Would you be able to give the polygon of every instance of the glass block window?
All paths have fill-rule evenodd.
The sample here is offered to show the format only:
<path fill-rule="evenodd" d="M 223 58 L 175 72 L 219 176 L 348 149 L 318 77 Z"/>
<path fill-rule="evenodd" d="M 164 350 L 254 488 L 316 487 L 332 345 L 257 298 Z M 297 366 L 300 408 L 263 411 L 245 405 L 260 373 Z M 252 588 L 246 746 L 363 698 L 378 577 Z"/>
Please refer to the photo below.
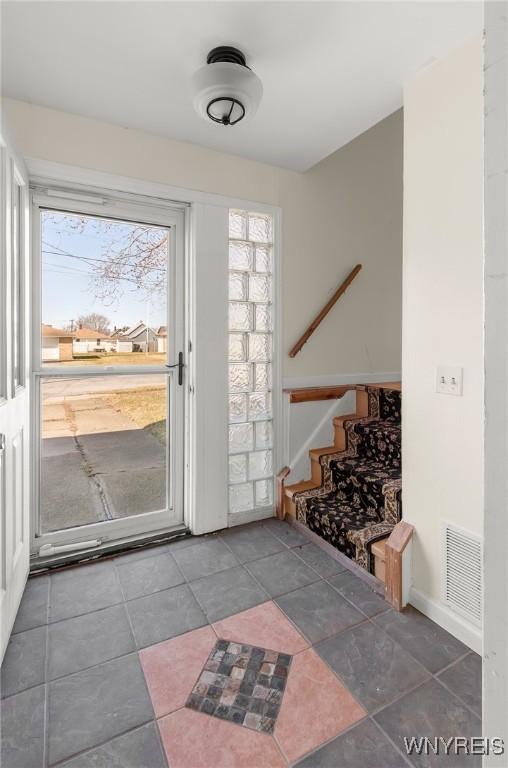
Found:
<path fill-rule="evenodd" d="M 272 381 L 273 335 L 273 222 L 271 216 L 242 210 L 230 210 L 229 217 L 229 512 L 235 513 L 273 506 L 274 495 Z"/>

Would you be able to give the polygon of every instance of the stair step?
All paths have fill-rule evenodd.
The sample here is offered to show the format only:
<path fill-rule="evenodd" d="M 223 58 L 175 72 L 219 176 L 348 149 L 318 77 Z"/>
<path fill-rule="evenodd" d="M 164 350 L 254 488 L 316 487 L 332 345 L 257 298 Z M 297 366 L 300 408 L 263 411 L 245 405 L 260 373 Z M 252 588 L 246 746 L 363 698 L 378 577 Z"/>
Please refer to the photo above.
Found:
<path fill-rule="evenodd" d="M 396 468 L 388 468 L 377 462 L 365 461 L 360 464 L 355 456 L 330 462 L 331 475 L 335 490 L 327 494 L 327 507 L 333 512 L 335 508 L 339 509 L 345 505 L 349 506 L 356 514 L 361 509 L 365 509 L 378 516 L 380 521 L 384 519 L 386 510 L 390 508 L 392 503 L 396 504 L 398 510 L 400 502 L 400 471 Z"/>
<path fill-rule="evenodd" d="M 320 462 L 319 461 L 320 456 L 338 452 L 335 445 L 329 446 L 320 448 L 310 449 L 309 453 L 311 460 Z"/>
<path fill-rule="evenodd" d="M 286 486 L 284 496 L 284 511 L 290 517 L 296 517 L 296 502 L 299 493 L 307 492 L 301 502 L 309 529 L 363 567 L 373 570 L 378 578 L 384 580 L 385 556 L 385 538 L 369 544 L 379 536 L 387 537 L 394 526 L 384 518 L 388 515 L 400 516 L 400 400 L 401 382 L 381 382 L 356 386 L 356 411 L 333 418 L 334 444 L 309 450 L 312 479 Z M 323 462 L 328 468 L 326 475 L 328 485 L 323 487 Z M 347 452 L 348 441 L 355 450 Z"/>
<path fill-rule="evenodd" d="M 332 446 L 309 450 L 309 454 L 311 461 L 311 479 L 314 484 L 318 486 L 322 483 L 322 470 L 320 462 L 320 457 L 327 455 L 337 453 L 337 447 L 334 445 Z"/>
<path fill-rule="evenodd" d="M 307 508 L 306 523 L 310 530 L 323 538 L 348 557 L 355 559 L 357 545 L 349 534 L 377 525 L 381 522 L 366 512 L 361 513 L 357 510 L 346 500 L 338 500 L 334 492 L 326 495 L 309 499 L 309 504 Z"/>
<path fill-rule="evenodd" d="M 285 494 L 288 498 L 292 499 L 295 493 L 309 490 L 319 487 L 311 480 L 307 480 L 299 483 L 294 484 L 284 487 Z"/>
<path fill-rule="evenodd" d="M 358 443 L 357 448 L 360 461 L 368 461 L 388 463 L 400 469 L 401 449 L 401 431 L 400 424 L 389 420 L 375 420 L 370 419 L 357 423 L 354 427 L 355 439 Z"/>
<path fill-rule="evenodd" d="M 352 414 L 346 414 L 339 416 L 333 417 L 333 423 L 335 427 L 344 427 L 344 422 L 359 418 L 356 412 Z"/>
<path fill-rule="evenodd" d="M 358 413 L 346 414 L 333 418 L 334 432 L 334 442 L 337 451 L 342 451 L 346 449 L 347 445 L 347 437 L 346 433 L 345 422 L 355 419 L 358 419 Z"/>
<path fill-rule="evenodd" d="M 387 466 L 378 461 L 353 457 L 342 459 L 338 459 L 336 463 L 333 460 L 330 462 L 332 474 L 337 471 L 346 477 L 353 477 L 363 481 L 371 479 L 376 483 L 385 483 L 392 480 L 396 480 L 400 478 L 400 468 L 393 466 Z"/>

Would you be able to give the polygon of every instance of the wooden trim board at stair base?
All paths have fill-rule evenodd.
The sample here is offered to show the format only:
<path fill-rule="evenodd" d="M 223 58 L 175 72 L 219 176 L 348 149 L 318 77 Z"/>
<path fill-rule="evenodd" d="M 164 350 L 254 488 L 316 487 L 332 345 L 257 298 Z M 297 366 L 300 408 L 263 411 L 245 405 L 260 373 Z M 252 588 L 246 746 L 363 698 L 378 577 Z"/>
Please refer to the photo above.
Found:
<path fill-rule="evenodd" d="M 414 531 L 414 527 L 403 520 L 395 525 L 390 535 L 385 541 L 385 598 L 392 606 L 395 610 L 400 612 L 403 607 L 402 560 L 404 551 L 412 538 Z"/>
<path fill-rule="evenodd" d="M 296 519 L 296 505 L 291 496 L 285 493 L 284 498 L 283 513 L 284 517 L 282 518 L 289 522 Z"/>
<path fill-rule="evenodd" d="M 284 488 L 284 484 L 286 477 L 290 474 L 290 469 L 287 465 L 277 474 L 276 481 L 277 498 L 276 501 L 276 510 L 277 518 L 281 520 L 284 518 L 284 497 L 285 493 Z"/>
<path fill-rule="evenodd" d="M 371 556 L 374 561 L 373 571 L 375 576 L 380 579 L 384 584 L 386 577 L 385 566 L 386 552 L 385 545 L 388 537 L 377 540 L 371 544 Z"/>

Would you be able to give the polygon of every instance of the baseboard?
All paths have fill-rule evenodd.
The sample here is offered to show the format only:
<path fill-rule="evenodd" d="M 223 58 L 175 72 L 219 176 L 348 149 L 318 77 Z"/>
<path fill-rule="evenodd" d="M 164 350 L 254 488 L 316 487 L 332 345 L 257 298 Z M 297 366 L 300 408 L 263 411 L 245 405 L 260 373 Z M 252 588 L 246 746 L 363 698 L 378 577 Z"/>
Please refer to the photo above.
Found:
<path fill-rule="evenodd" d="M 305 525 L 294 519 L 287 519 L 287 523 L 303 534 L 309 541 L 317 546 L 325 552 L 333 559 L 368 585 L 371 589 L 384 598 L 384 584 L 372 574 L 367 571 L 341 552 L 331 544 L 326 541 L 320 536 L 311 530 Z M 391 607 L 387 602 L 386 611 Z"/>
<path fill-rule="evenodd" d="M 463 618 L 445 606 L 411 587 L 409 594 L 409 603 L 474 651 L 481 655 L 482 653 L 483 642 L 481 629 L 470 624 Z"/>
<path fill-rule="evenodd" d="M 396 372 L 360 373 L 348 374 L 334 374 L 319 376 L 309 376 L 291 377 L 283 378 L 283 389 L 305 387 L 334 386 L 336 385 L 364 383 L 375 383 L 397 381 L 401 381 L 401 371 Z"/>
<path fill-rule="evenodd" d="M 239 525 L 243 525 L 248 523 L 275 517 L 275 511 L 273 507 L 267 507 L 254 510 L 245 511 L 245 512 L 228 513 L 228 527 L 233 527 Z"/>

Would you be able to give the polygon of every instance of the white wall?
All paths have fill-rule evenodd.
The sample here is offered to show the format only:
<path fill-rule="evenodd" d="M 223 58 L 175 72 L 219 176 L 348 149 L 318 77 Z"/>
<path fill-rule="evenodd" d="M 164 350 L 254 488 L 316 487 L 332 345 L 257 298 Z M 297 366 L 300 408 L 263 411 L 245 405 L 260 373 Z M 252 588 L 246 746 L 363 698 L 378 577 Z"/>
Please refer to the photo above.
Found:
<path fill-rule="evenodd" d="M 506 469 L 508 462 L 508 147 L 508 0 L 486 4 L 485 13 L 485 308 L 485 535 L 483 709 L 484 734 L 500 736 L 508 745 L 508 604 L 507 595 L 508 573 L 508 478 Z M 506 764 L 506 755 L 496 757 L 490 755 L 483 764 L 503 768 Z"/>
<path fill-rule="evenodd" d="M 132 342 L 130 341 L 122 341 L 118 340 L 117 339 L 115 348 L 117 352 L 122 353 L 128 353 L 132 352 Z"/>
<path fill-rule="evenodd" d="M 194 211 L 196 240 L 194 244 L 195 263 L 191 266 L 196 276 L 193 324 L 194 328 L 193 347 L 197 352 L 192 357 L 190 379 L 195 385 L 195 399 L 193 413 L 194 424 L 191 429 L 191 464 L 196 477 L 189 478 L 189 487 L 194 497 L 191 507 L 196 517 L 190 521 L 193 533 L 202 533 L 228 526 L 228 429 L 228 371 L 225 363 L 228 353 L 228 212 L 226 208 L 207 205 L 196 205 Z"/>
<path fill-rule="evenodd" d="M 42 343 L 42 358 L 44 362 L 52 360 L 59 360 L 59 339 L 56 337 L 44 337 Z"/>
<path fill-rule="evenodd" d="M 283 375 L 299 382 L 314 377 L 340 381 L 341 374 L 400 372 L 402 176 L 402 116 L 400 110 L 307 172 L 302 174 L 196 146 L 4 98 L 4 113 L 22 153 L 27 157 L 48 160 L 131 177 L 281 206 L 283 214 L 283 251 L 282 278 L 283 300 Z M 356 262 L 364 263 L 364 270 L 298 356 L 292 361 L 286 353 Z"/>
<path fill-rule="evenodd" d="M 290 404 L 290 397 L 286 394 L 284 399 L 285 423 L 286 430 L 283 463 L 289 467 L 291 472 L 287 479 L 286 485 L 310 479 L 311 469 L 308 451 L 313 448 L 326 447 L 334 444 L 334 417 L 347 414 L 355 413 L 356 405 L 355 393 L 351 391 L 338 400 L 331 400 L 297 403 Z"/>
<path fill-rule="evenodd" d="M 447 610 L 441 599 L 441 524 L 444 519 L 480 535 L 483 527 L 483 255 L 482 228 L 483 149 L 482 42 L 478 39 L 431 65 L 406 86 L 404 94 L 404 201 L 403 314 L 403 410 L 402 417 L 404 518 L 416 527 L 416 540 L 413 549 L 413 575 L 412 602 L 463 639 L 478 647 L 480 631 Z M 450 365 L 464 367 L 463 397 L 440 395 L 435 392 L 436 365 Z"/>

